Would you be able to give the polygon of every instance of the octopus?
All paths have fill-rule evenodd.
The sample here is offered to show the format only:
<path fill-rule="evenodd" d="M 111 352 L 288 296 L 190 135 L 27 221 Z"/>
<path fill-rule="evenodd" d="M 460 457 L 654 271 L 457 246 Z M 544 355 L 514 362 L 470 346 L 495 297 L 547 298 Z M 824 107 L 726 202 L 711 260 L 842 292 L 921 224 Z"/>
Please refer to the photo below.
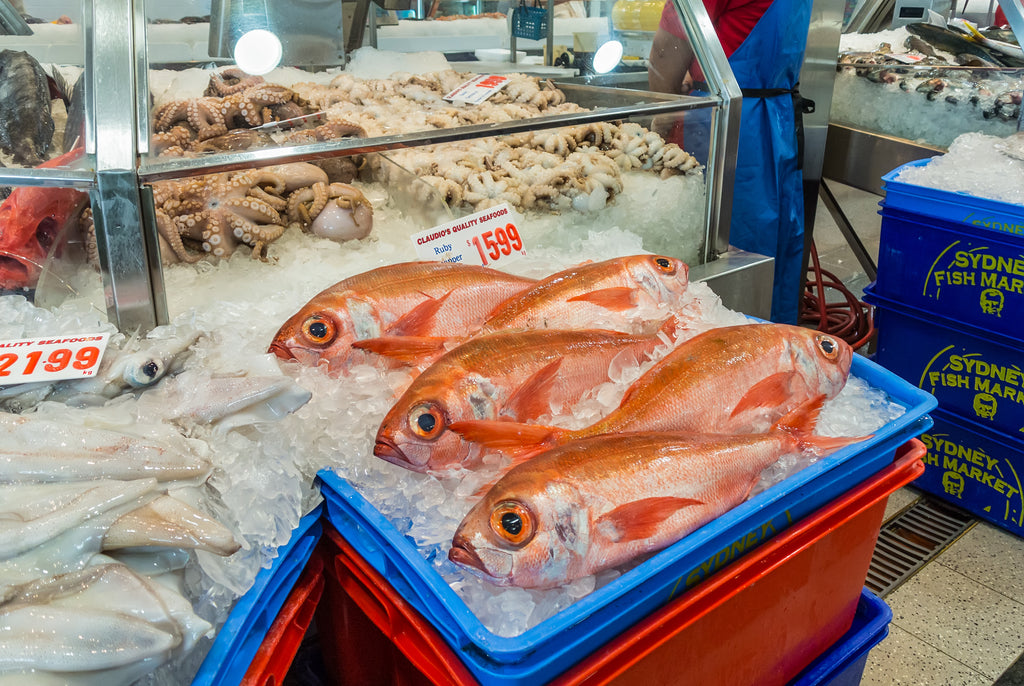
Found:
<path fill-rule="evenodd" d="M 343 183 L 330 183 L 317 182 L 306 188 L 301 189 L 291 194 L 288 199 L 287 211 L 289 220 L 316 235 L 338 241 L 364 238 L 371 232 L 373 223 L 373 208 L 363 193 L 353 186 Z"/>
<path fill-rule="evenodd" d="M 203 252 L 219 257 L 229 257 L 239 243 L 250 246 L 254 257 L 267 260 L 267 246 L 284 232 L 286 224 L 280 213 L 288 205 L 281 195 L 286 189 L 286 182 L 277 174 L 258 169 L 241 172 L 227 172 L 186 179 L 155 182 L 153 188 L 157 224 L 162 256 L 171 261 L 197 262 L 202 256 L 186 249 L 184 239 L 200 242 Z"/>
<path fill-rule="evenodd" d="M 251 75 L 236 67 L 229 67 L 220 72 L 211 74 L 208 86 L 204 92 L 204 96 L 224 96 L 233 94 L 264 83 L 262 76 Z"/>
<path fill-rule="evenodd" d="M 288 88 L 270 84 L 259 84 L 224 97 L 205 96 L 200 98 L 172 101 L 159 109 L 154 118 L 154 125 L 157 132 L 169 131 L 176 124 L 185 120 L 196 132 L 196 136 L 199 141 L 226 134 L 230 129 L 257 126 L 301 115 L 307 112 L 295 102 L 295 93 Z"/>

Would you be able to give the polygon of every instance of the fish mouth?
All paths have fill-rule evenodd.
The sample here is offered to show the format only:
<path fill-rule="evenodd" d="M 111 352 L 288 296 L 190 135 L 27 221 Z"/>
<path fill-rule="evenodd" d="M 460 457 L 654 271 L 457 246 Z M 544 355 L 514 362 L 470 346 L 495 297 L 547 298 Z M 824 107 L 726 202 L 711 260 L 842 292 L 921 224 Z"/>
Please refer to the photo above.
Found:
<path fill-rule="evenodd" d="M 268 352 L 272 353 L 284 360 L 294 360 L 296 359 L 293 353 L 285 346 L 281 342 L 273 341 L 268 349 Z"/>
<path fill-rule="evenodd" d="M 457 564 L 486 572 L 483 562 L 477 554 L 470 546 L 468 540 L 460 534 L 456 534 L 452 542 L 452 546 L 448 554 L 449 560 Z"/>
<path fill-rule="evenodd" d="M 410 470 L 420 472 L 424 471 L 422 466 L 414 463 L 401 449 L 392 439 L 386 437 L 378 436 L 375 442 L 373 453 L 376 456 L 389 462 Z"/>

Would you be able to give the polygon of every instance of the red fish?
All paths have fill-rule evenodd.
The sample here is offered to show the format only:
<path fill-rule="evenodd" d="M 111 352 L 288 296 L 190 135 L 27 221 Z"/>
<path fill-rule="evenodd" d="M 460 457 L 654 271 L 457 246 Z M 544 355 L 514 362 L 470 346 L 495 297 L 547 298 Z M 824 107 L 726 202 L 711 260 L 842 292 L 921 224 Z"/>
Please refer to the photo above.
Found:
<path fill-rule="evenodd" d="M 609 380 L 609 369 L 616 358 L 640 363 L 663 341 L 659 335 L 637 335 L 606 331 L 564 331 L 541 330 L 500 333 L 475 338 L 448 352 L 430 366 L 414 381 L 388 413 L 378 430 L 374 450 L 376 456 L 412 470 L 437 472 L 472 463 L 474 447 L 446 429 L 449 423 L 474 419 L 508 419 L 525 422 L 550 413 L 553 399 L 562 404 L 573 404 L 590 390 Z M 674 319 L 665 324 L 669 334 L 673 329 Z"/>
<path fill-rule="evenodd" d="M 378 268 L 346 279 L 326 289 L 314 297 L 284 324 L 275 336 L 269 350 L 285 360 L 294 359 L 307 366 L 325 365 L 329 373 L 340 373 L 355 359 L 373 359 L 370 354 L 353 350 L 352 343 L 359 340 L 384 336 L 421 337 L 432 339 L 459 338 L 477 330 L 490 312 L 500 303 L 534 284 L 535 280 L 515 276 L 484 267 L 441 262 L 407 262 Z"/>
<path fill-rule="evenodd" d="M 641 254 L 582 264 L 553 274 L 500 304 L 488 317 L 476 335 L 510 331 L 549 329 L 568 330 L 606 329 L 628 333 L 650 332 L 652 323 L 662 321 L 679 306 L 688 284 L 688 265 L 675 258 L 658 255 Z M 358 341 L 354 346 L 389 358 L 424 367 L 459 342 L 436 337 L 392 336 Z"/>
<path fill-rule="evenodd" d="M 780 324 L 753 324 L 713 329 L 688 340 L 673 350 L 630 386 L 617 409 L 591 426 L 575 431 L 534 425 L 478 420 L 455 422 L 449 428 L 468 440 L 512 452 L 524 459 L 541 448 L 599 434 L 642 431 L 686 431 L 733 434 L 764 431 L 788 411 L 820 394 L 832 399 L 844 388 L 852 360 L 852 349 L 840 339 L 810 329 Z"/>
<path fill-rule="evenodd" d="M 65 229 L 76 220 L 88 201 L 88 194 L 72 188 L 32 187 L 17 187 L 0 206 L 0 288 L 13 289 L 34 287 L 50 252 Z M 65 166 L 83 154 L 81 147 L 43 163 L 40 167 L 51 168 Z"/>
<path fill-rule="evenodd" d="M 472 508 L 456 530 L 448 558 L 479 573 L 494 584 L 536 588 L 551 588 L 622 564 L 665 547 L 745 501 L 763 471 L 782 456 L 805 448 L 817 452 L 835 449 L 863 438 L 826 438 L 810 435 L 824 396 L 818 396 L 791 412 L 767 433 L 735 436 L 679 433 L 631 433 L 588 438 L 557 447 L 513 468 Z"/>

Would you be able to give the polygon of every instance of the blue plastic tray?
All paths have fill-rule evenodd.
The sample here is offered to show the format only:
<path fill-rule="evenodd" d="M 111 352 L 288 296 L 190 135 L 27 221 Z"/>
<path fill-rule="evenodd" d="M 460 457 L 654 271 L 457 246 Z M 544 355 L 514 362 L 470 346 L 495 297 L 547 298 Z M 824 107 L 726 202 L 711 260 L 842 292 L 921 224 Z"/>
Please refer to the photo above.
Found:
<path fill-rule="evenodd" d="M 876 306 L 875 323 L 878 330 L 877 362 L 910 382 L 935 395 L 941 408 L 984 422 L 995 430 L 1018 436 L 1024 429 L 1024 342 L 972 327 L 961 322 L 913 308 L 880 296 L 870 286 L 864 290 L 864 300 Z"/>
<path fill-rule="evenodd" d="M 319 505 L 300 520 L 289 541 L 278 549 L 278 556 L 269 568 L 262 569 L 257 575 L 253 585 L 238 601 L 226 620 L 192 682 L 193 686 L 228 686 L 240 683 L 269 630 L 310 557 L 321 535 L 321 519 L 323 506 Z"/>
<path fill-rule="evenodd" d="M 430 621 L 482 684 L 536 684 L 549 680 L 641 618 L 731 560 L 890 464 L 898 447 L 932 425 L 928 412 L 935 407 L 935 398 L 862 357 L 855 355 L 851 373 L 887 393 L 892 400 L 908 408 L 903 416 L 878 430 L 870 440 L 846 447 L 754 497 L 562 611 L 516 637 L 500 637 L 486 629 L 438 573 L 422 558 L 412 541 L 406 538 L 346 481 L 327 469 L 319 473 L 328 519 L 354 547 L 399 593 Z"/>
<path fill-rule="evenodd" d="M 955 318 L 959 321 L 1018 338 L 1024 337 L 1024 323 L 1020 315 L 1024 308 L 1024 238 L 975 229 L 956 223 L 892 209 L 888 202 L 883 205 L 877 282 L 873 288 L 877 294 L 920 309 Z"/>
<path fill-rule="evenodd" d="M 980 423 L 938 409 L 934 413 L 934 427 L 921 436 L 928 450 L 925 459 L 925 473 L 915 481 L 914 485 L 1019 536 L 1024 536 L 1024 433 L 1015 439 L 992 431 Z"/>
<path fill-rule="evenodd" d="M 851 628 L 830 648 L 807 667 L 791 682 L 789 686 L 856 686 L 860 684 L 869 651 L 888 635 L 892 612 L 886 603 L 865 588 L 861 593 Z"/>
<path fill-rule="evenodd" d="M 916 213 L 921 215 L 958 222 L 968 226 L 973 230 L 991 231 L 1020 236 L 1024 235 L 1024 206 L 979 197 L 961 192 L 954 192 L 924 187 L 896 181 L 896 177 L 906 168 L 925 166 L 931 158 L 908 163 L 883 176 L 883 189 L 886 193 L 885 202 L 888 207 Z"/>

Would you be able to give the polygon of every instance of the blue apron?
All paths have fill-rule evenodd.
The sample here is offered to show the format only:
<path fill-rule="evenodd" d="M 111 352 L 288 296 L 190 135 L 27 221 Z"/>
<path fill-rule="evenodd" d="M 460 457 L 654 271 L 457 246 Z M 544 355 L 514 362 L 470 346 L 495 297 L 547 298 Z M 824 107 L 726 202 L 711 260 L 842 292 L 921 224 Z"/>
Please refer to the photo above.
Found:
<path fill-rule="evenodd" d="M 771 320 L 778 322 L 797 323 L 804 244 L 804 213 L 801 162 L 797 139 L 793 97 L 790 93 L 796 86 L 803 60 L 810 18 L 811 0 L 774 0 L 749 35 L 729 59 L 734 75 L 744 93 L 729 239 L 731 244 L 742 249 L 775 257 L 775 268 Z M 759 97 L 745 91 L 751 90 L 778 89 L 785 92 Z"/>

